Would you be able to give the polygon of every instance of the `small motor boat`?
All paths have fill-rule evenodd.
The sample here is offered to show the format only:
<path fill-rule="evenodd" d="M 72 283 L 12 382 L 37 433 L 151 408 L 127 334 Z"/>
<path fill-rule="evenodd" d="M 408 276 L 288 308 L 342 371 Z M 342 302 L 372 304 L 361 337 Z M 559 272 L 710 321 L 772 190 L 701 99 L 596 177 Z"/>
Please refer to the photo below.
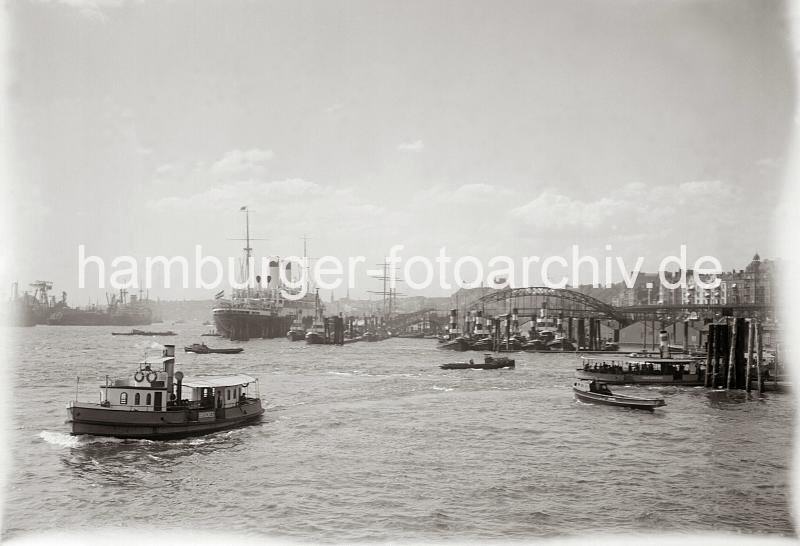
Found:
<path fill-rule="evenodd" d="M 667 405 L 663 398 L 655 398 L 649 399 L 623 395 L 616 395 L 611 392 L 606 384 L 593 380 L 579 380 L 574 383 L 573 388 L 576 399 L 582 402 L 607 405 L 652 411 L 656 408 Z"/>
<path fill-rule="evenodd" d="M 197 354 L 237 354 L 243 352 L 243 348 L 211 348 L 207 346 L 203 343 L 196 343 L 184 348 L 185 352 L 193 352 Z"/>
<path fill-rule="evenodd" d="M 515 368 L 515 361 L 506 357 L 501 357 L 495 358 L 490 355 L 486 355 L 483 363 L 476 363 L 471 359 L 467 362 L 463 362 L 449 363 L 440 365 L 440 369 L 490 369 L 511 368 Z"/>

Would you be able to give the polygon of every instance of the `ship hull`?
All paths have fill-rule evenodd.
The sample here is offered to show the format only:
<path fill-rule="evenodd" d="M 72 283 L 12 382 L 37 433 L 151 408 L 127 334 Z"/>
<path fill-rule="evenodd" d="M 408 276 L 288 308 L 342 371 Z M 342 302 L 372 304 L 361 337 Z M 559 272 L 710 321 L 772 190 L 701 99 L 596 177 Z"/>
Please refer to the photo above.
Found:
<path fill-rule="evenodd" d="M 260 400 L 256 399 L 233 407 L 203 410 L 181 408 L 176 410 L 164 411 L 125 411 L 113 410 L 94 405 L 77 403 L 67 408 L 68 416 L 67 422 L 71 425 L 71 435 L 90 435 L 137 439 L 169 439 L 200 435 L 250 424 L 260 419 L 264 412 Z"/>
<path fill-rule="evenodd" d="M 152 322 L 152 315 L 149 311 L 135 312 L 112 313 L 97 311 L 90 311 L 67 309 L 52 314 L 47 320 L 47 324 L 52 325 L 102 326 L 133 326 L 150 325 Z"/>
<path fill-rule="evenodd" d="M 221 336 L 232 340 L 245 341 L 251 338 L 277 338 L 285 336 L 293 320 L 292 316 L 282 316 L 264 313 L 259 311 L 242 308 L 214 309 L 213 314 L 216 330 Z"/>

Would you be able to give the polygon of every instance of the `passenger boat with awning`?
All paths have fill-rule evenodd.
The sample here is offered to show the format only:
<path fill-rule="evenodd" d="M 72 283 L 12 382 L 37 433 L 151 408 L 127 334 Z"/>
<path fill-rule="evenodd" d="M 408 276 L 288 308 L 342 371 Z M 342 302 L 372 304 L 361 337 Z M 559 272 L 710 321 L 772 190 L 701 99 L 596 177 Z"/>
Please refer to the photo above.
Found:
<path fill-rule="evenodd" d="M 696 386 L 703 385 L 705 369 L 701 360 L 690 358 L 662 358 L 652 357 L 632 358 L 628 357 L 619 359 L 600 357 L 590 357 L 582 356 L 582 366 L 576 369 L 574 377 L 578 379 L 595 380 L 609 384 L 675 385 Z"/>
<path fill-rule="evenodd" d="M 67 407 L 68 422 L 74 435 L 86 434 L 124 438 L 165 439 L 204 434 L 248 424 L 258 419 L 264 412 L 258 390 L 258 380 L 248 375 L 202 376 L 184 378 L 183 372 L 175 371 L 175 345 L 166 345 L 159 366 L 154 366 L 146 360 L 139 365 L 139 369 L 129 377 L 108 381 L 100 387 L 100 401 L 96 403 L 71 401 Z"/>

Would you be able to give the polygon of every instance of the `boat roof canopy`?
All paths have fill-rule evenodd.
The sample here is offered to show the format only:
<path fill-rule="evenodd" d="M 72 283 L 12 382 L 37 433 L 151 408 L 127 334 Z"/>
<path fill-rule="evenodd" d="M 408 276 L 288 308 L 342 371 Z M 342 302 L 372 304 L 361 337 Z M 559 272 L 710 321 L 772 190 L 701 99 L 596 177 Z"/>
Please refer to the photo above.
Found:
<path fill-rule="evenodd" d="M 141 366 L 151 366 L 159 363 L 163 364 L 169 361 L 175 360 L 175 356 L 170 356 L 168 357 L 156 357 L 143 360 L 138 363 Z"/>
<path fill-rule="evenodd" d="M 182 382 L 182 386 L 191 388 L 206 387 L 225 387 L 243 385 L 258 381 L 251 376 L 240 374 L 236 375 L 220 376 L 199 376 L 192 378 L 185 378 Z"/>

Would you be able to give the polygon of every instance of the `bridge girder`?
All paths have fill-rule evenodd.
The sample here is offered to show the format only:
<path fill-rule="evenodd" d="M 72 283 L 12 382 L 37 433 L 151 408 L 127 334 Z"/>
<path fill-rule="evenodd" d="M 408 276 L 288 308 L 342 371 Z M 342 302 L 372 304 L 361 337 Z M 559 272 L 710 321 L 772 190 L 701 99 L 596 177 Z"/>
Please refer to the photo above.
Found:
<path fill-rule="evenodd" d="M 490 293 L 483 296 L 468 306 L 469 310 L 475 310 L 498 303 L 513 300 L 524 301 L 525 298 L 541 298 L 546 304 L 547 309 L 577 317 L 590 317 L 616 321 L 622 328 L 629 323 L 629 318 L 624 314 L 619 312 L 615 307 L 589 295 L 570 289 L 561 289 L 545 287 L 525 287 L 523 288 L 511 288 Z M 535 307 L 526 306 L 518 303 L 513 305 L 522 314 L 544 308 L 542 304 Z M 556 299 L 560 302 L 555 306 L 550 305 L 552 299 Z"/>

